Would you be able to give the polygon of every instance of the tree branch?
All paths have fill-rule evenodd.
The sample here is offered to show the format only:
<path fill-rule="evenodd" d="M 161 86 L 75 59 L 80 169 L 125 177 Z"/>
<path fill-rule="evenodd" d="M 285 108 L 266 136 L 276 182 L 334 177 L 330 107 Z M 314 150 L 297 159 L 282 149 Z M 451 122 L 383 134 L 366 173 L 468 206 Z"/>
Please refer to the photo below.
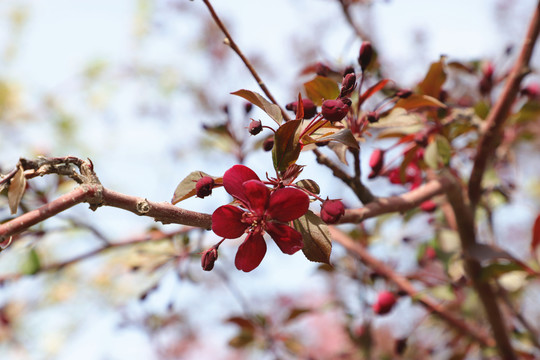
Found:
<path fill-rule="evenodd" d="M 267 87 L 256 71 L 251 63 L 245 56 L 232 38 L 228 30 L 218 16 L 211 4 L 209 0 L 203 0 L 209 11 L 214 21 L 224 34 L 226 38 L 224 42 L 231 47 L 232 50 L 236 52 L 248 69 L 254 78 L 261 89 L 272 103 L 278 106 L 280 109 L 284 119 L 289 122 L 290 118 L 286 112 L 281 107 L 272 95 Z"/>
<path fill-rule="evenodd" d="M 476 328 L 457 317 L 431 298 L 418 292 L 409 280 L 397 273 L 383 262 L 375 258 L 359 243 L 354 241 L 348 236 L 334 227 L 330 226 L 330 233 L 334 241 L 343 246 L 347 251 L 360 260 L 373 270 L 396 284 L 400 289 L 404 291 L 412 298 L 416 300 L 429 310 L 459 331 L 465 334 L 485 347 L 491 347 L 495 345 L 495 341 L 482 329 Z"/>
<path fill-rule="evenodd" d="M 482 192 L 481 187 L 481 182 L 489 160 L 493 157 L 494 151 L 498 144 L 501 134 L 503 126 L 508 116 L 519 91 L 520 84 L 525 75 L 529 73 L 529 64 L 540 29 L 540 0 L 535 9 L 522 47 L 516 62 L 511 70 L 502 93 L 488 115 L 485 125 L 485 131 L 479 142 L 475 159 L 468 186 L 468 193 L 473 210 L 477 205 Z"/>

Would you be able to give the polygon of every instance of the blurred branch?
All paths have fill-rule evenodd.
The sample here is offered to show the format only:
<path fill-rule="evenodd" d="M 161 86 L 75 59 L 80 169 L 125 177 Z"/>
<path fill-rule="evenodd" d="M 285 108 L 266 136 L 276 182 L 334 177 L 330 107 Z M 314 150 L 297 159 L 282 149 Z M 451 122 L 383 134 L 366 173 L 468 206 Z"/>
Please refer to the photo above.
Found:
<path fill-rule="evenodd" d="M 287 113 L 281 107 L 272 95 L 267 87 L 256 71 L 251 63 L 245 56 L 235 42 L 231 36 L 228 30 L 218 16 L 211 4 L 209 0 L 203 0 L 209 11 L 215 23 L 219 27 L 226 37 L 224 41 L 226 45 L 230 46 L 232 50 L 236 52 L 248 69 L 256 81 L 259 86 L 271 102 L 279 107 L 283 116 L 286 121 L 289 121 L 290 119 Z"/>
<path fill-rule="evenodd" d="M 484 308 L 486 316 L 490 324 L 500 356 L 504 359 L 517 359 L 516 355 L 510 341 L 507 327 L 504 320 L 503 315 L 497 302 L 496 292 L 488 281 L 481 278 L 482 272 L 482 266 L 480 262 L 473 254 L 473 250 L 477 242 L 476 238 L 474 217 L 472 208 L 466 203 L 463 195 L 464 190 L 453 175 L 449 174 L 445 177 L 452 182 L 446 191 L 448 200 L 451 205 L 455 215 L 459 235 L 464 258 L 465 270 Z"/>
<path fill-rule="evenodd" d="M 468 190 L 471 206 L 474 209 L 478 203 L 482 192 L 481 185 L 482 179 L 487 166 L 488 161 L 493 157 L 494 151 L 499 142 L 503 126 L 510 112 L 512 106 L 518 94 L 521 81 L 530 71 L 529 64 L 540 29 L 540 0 L 536 6 L 522 47 L 517 59 L 509 74 L 503 90 L 497 101 L 489 113 L 485 122 L 485 131 L 479 141 L 477 152 L 474 160 L 474 164 L 469 181 Z"/>
<path fill-rule="evenodd" d="M 445 308 L 431 298 L 418 292 L 409 280 L 397 273 L 387 265 L 374 257 L 359 243 L 352 240 L 349 236 L 332 226 L 329 227 L 333 240 L 341 245 L 350 253 L 376 272 L 396 284 L 399 288 L 407 293 L 411 298 L 416 300 L 429 310 L 459 331 L 465 334 L 479 343 L 484 347 L 491 347 L 495 345 L 495 341 L 484 330 L 472 326 L 450 312 Z"/>
<path fill-rule="evenodd" d="M 419 205 L 423 202 L 437 195 L 444 193 L 446 189 L 450 186 L 450 180 L 443 178 L 431 180 L 425 184 L 411 191 L 401 195 L 382 198 L 377 198 L 363 207 L 356 209 L 347 209 L 344 216 L 340 219 L 339 223 L 359 223 L 366 219 L 375 217 L 384 214 L 395 212 L 401 212 L 409 210 Z"/>
<path fill-rule="evenodd" d="M 353 152 L 353 156 L 355 156 L 355 176 L 353 177 L 345 172 L 335 163 L 329 158 L 325 155 L 321 153 L 318 149 L 314 149 L 313 151 L 319 164 L 324 165 L 330 169 L 335 177 L 341 179 L 344 183 L 350 187 L 363 204 L 367 204 L 372 202 L 376 200 L 375 196 L 372 194 L 368 188 L 364 186 L 360 179 L 360 169 L 359 164 L 356 159 L 359 155 L 358 152 Z"/>
<path fill-rule="evenodd" d="M 365 41 L 369 41 L 369 37 L 367 35 L 355 22 L 352 17 L 350 9 L 351 9 L 351 1 L 349 0 L 338 0 L 341 6 L 344 15 L 347 21 L 356 34 L 361 40 Z"/>

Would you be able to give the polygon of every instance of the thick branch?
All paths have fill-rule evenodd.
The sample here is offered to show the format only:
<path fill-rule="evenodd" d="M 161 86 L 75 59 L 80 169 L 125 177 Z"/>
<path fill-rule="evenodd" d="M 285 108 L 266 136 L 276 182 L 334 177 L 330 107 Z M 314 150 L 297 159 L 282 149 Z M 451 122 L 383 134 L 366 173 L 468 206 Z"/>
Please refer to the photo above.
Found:
<path fill-rule="evenodd" d="M 383 214 L 395 212 L 401 212 L 406 211 L 418 206 L 423 202 L 437 195 L 443 194 L 450 184 L 449 180 L 445 178 L 432 180 L 416 189 L 404 194 L 397 196 L 392 196 L 384 198 L 378 198 L 361 208 L 355 209 L 347 209 L 344 216 L 340 219 L 340 223 L 359 223 L 366 219 L 375 217 Z"/>
<path fill-rule="evenodd" d="M 226 38 L 225 43 L 230 46 L 232 50 L 236 52 L 248 69 L 254 78 L 261 89 L 265 94 L 271 102 L 279 107 L 283 116 L 286 121 L 289 121 L 290 119 L 287 113 L 281 108 L 278 103 L 272 95 L 267 87 L 256 71 L 251 63 L 245 56 L 232 38 L 227 28 L 220 19 L 215 11 L 212 6 L 209 0 L 203 0 L 209 11 L 214 21 L 224 34 Z"/>
<path fill-rule="evenodd" d="M 415 299 L 425 307 L 439 317 L 458 330 L 476 341 L 485 347 L 490 347 L 495 345 L 494 340 L 481 329 L 472 326 L 450 312 L 430 297 L 420 294 L 410 282 L 403 276 L 397 273 L 392 269 L 381 261 L 375 258 L 359 243 L 355 242 L 342 232 L 333 227 L 330 227 L 330 232 L 334 241 L 345 247 L 347 251 L 360 260 L 373 270 L 396 284 L 399 288 L 407 293 L 410 297 Z"/>
<path fill-rule="evenodd" d="M 481 182 L 489 160 L 493 157 L 494 151 L 498 144 L 501 134 L 502 128 L 508 116 L 519 91 L 520 84 L 523 78 L 529 71 L 529 64 L 540 29 L 540 2 L 539 0 L 533 15 L 522 47 L 518 57 L 509 75 L 502 93 L 488 115 L 485 126 L 486 126 L 484 134 L 480 139 L 469 183 L 468 190 L 471 206 L 475 208 L 481 195 Z"/>

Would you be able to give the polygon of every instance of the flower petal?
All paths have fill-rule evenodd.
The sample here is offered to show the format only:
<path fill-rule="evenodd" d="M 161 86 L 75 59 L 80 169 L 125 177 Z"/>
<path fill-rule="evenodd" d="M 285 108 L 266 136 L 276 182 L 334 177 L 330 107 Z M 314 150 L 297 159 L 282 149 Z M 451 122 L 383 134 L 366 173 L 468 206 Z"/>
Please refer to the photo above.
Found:
<path fill-rule="evenodd" d="M 263 215 L 268 205 L 268 201 L 270 197 L 270 191 L 266 185 L 260 181 L 256 180 L 251 180 L 243 183 L 244 193 L 247 200 L 247 204 L 249 209 L 253 212 L 258 215 Z"/>
<path fill-rule="evenodd" d="M 271 195 L 268 208 L 268 213 L 271 218 L 282 222 L 286 222 L 297 219 L 307 212 L 309 205 L 309 198 L 303 191 L 292 188 L 282 188 L 277 190 Z"/>
<path fill-rule="evenodd" d="M 252 180 L 260 180 L 256 174 L 252 170 L 247 167 L 243 165 L 235 165 L 225 172 L 223 179 L 223 184 L 227 192 L 235 198 L 241 201 L 247 205 L 247 201 L 242 184 L 247 181 Z"/>
<path fill-rule="evenodd" d="M 240 246 L 236 255 L 235 260 L 235 265 L 237 269 L 245 272 L 249 272 L 256 268 L 261 262 L 265 255 L 266 251 L 266 244 L 261 233 L 259 232 L 255 232 L 249 234 L 245 240 Z"/>
<path fill-rule="evenodd" d="M 241 221 L 244 211 L 236 206 L 226 205 L 216 209 L 212 215 L 212 229 L 215 234 L 222 237 L 232 239 L 237 238 L 244 234 L 245 230 L 250 226 L 242 222 Z"/>
<path fill-rule="evenodd" d="M 266 228 L 267 231 L 283 253 L 288 254 L 293 254 L 299 250 L 303 249 L 303 242 L 302 235 L 297 231 L 290 226 L 274 222 L 268 222 Z"/>

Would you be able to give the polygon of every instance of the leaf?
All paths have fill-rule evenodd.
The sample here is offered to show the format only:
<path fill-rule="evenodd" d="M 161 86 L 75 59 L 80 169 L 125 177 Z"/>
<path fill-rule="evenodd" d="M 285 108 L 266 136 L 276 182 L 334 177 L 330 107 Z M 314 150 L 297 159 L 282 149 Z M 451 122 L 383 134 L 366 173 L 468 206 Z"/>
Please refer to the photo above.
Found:
<path fill-rule="evenodd" d="M 289 315 L 285 318 L 284 323 L 286 324 L 304 314 L 311 312 L 311 309 L 307 308 L 292 308 L 289 313 Z"/>
<path fill-rule="evenodd" d="M 12 215 L 17 213 L 18 208 L 23 195 L 26 188 L 26 179 L 24 175 L 24 170 L 19 163 L 17 171 L 11 180 L 8 190 L 8 202 L 10 209 Z"/>
<path fill-rule="evenodd" d="M 257 93 L 249 90 L 242 89 L 235 92 L 230 93 L 233 95 L 239 96 L 247 100 L 253 104 L 257 106 L 270 116 L 278 125 L 282 123 L 283 119 L 280 107 L 268 101 L 264 97 Z"/>
<path fill-rule="evenodd" d="M 411 94 L 410 96 L 404 99 L 400 99 L 394 106 L 408 110 L 412 110 L 427 107 L 431 107 L 446 108 L 446 105 L 437 99 L 433 97 L 427 95 Z"/>
<path fill-rule="evenodd" d="M 362 105 L 365 100 L 366 100 L 374 94 L 384 88 L 384 86 L 391 80 L 387 79 L 384 79 L 372 86 L 363 93 L 360 98 L 359 101 L 360 106 Z"/>
<path fill-rule="evenodd" d="M 172 199 L 170 203 L 174 204 L 196 195 L 196 184 L 198 180 L 205 176 L 209 176 L 213 178 L 215 182 L 215 185 L 222 185 L 222 178 L 214 177 L 205 173 L 201 171 L 193 171 L 185 178 L 180 182 L 175 191 Z"/>
<path fill-rule="evenodd" d="M 418 88 L 422 94 L 430 96 L 437 98 L 446 79 L 446 74 L 444 70 L 444 63 L 445 57 L 441 56 L 440 61 L 432 63 L 423 81 L 419 84 Z"/>
<path fill-rule="evenodd" d="M 336 141 L 345 145 L 352 148 L 359 149 L 359 147 L 358 143 L 356 139 L 350 130 L 351 129 L 342 129 L 342 130 L 327 136 L 323 136 L 317 139 L 317 141 Z"/>
<path fill-rule="evenodd" d="M 508 263 L 493 263 L 486 266 L 482 268 L 480 276 L 481 281 L 489 281 L 487 280 L 498 278 L 503 275 L 515 271 L 519 271 L 525 274 L 523 271 L 523 267 L 519 264 L 512 262 Z"/>
<path fill-rule="evenodd" d="M 416 114 L 412 113 L 408 114 L 406 110 L 402 108 L 398 108 L 394 107 L 387 115 L 380 118 L 378 122 L 370 124 L 370 127 L 381 128 L 393 127 L 397 127 L 412 126 L 422 124 L 420 116 Z"/>
<path fill-rule="evenodd" d="M 512 261 L 519 262 L 516 258 L 506 251 L 493 245 L 477 243 L 468 248 L 468 256 L 480 262 L 486 261 L 503 260 L 508 260 Z M 522 266 L 520 269 L 523 270 Z"/>
<path fill-rule="evenodd" d="M 428 166 L 434 169 L 438 169 L 441 164 L 446 166 L 449 162 L 451 157 L 451 146 L 447 139 L 443 136 L 437 135 L 428 145 L 425 150 L 424 155 L 424 160 Z"/>
<path fill-rule="evenodd" d="M 539 244 L 540 246 L 540 214 L 539 214 L 536 219 L 533 226 L 532 233 L 531 252 L 535 252 Z"/>
<path fill-rule="evenodd" d="M 255 330 L 255 326 L 252 321 L 246 318 L 238 316 L 233 316 L 226 319 L 225 322 L 230 323 L 232 323 L 238 325 L 242 330 L 249 331 L 253 331 Z"/>
<path fill-rule="evenodd" d="M 295 183 L 295 185 L 310 192 L 314 194 L 319 194 L 320 192 L 320 188 L 317 183 L 313 180 L 309 179 L 304 179 Z"/>
<path fill-rule="evenodd" d="M 335 153 L 338 158 L 343 164 L 348 165 L 348 160 L 347 162 L 346 156 L 348 152 L 348 146 L 344 145 L 344 144 L 332 142 L 328 144 L 328 147 Z"/>
<path fill-rule="evenodd" d="M 288 166 L 296 162 L 300 154 L 302 146 L 300 144 L 298 140 L 297 130 L 302 121 L 303 120 L 292 120 L 285 123 L 278 128 L 274 136 L 274 146 L 272 150 L 272 154 L 274 166 L 277 171 L 282 172 L 286 170 Z"/>
<path fill-rule="evenodd" d="M 302 234 L 304 243 L 302 250 L 307 259 L 314 262 L 319 262 L 327 264 L 330 264 L 330 257 L 332 246 L 331 237 L 327 225 L 315 214 L 312 211 L 308 210 L 306 214 L 293 222 L 294 228 Z"/>
<path fill-rule="evenodd" d="M 40 269 L 41 265 L 39 256 L 37 252 L 33 247 L 29 252 L 26 259 L 25 260 L 22 264 L 21 267 L 21 271 L 23 274 L 30 275 L 36 274 Z"/>
<path fill-rule="evenodd" d="M 304 87 L 306 91 L 308 98 L 312 100 L 315 105 L 320 106 L 322 105 L 323 100 L 331 99 L 335 99 L 339 96 L 340 92 L 338 84 L 334 81 L 326 77 L 317 76 L 312 80 L 304 83 Z"/>

